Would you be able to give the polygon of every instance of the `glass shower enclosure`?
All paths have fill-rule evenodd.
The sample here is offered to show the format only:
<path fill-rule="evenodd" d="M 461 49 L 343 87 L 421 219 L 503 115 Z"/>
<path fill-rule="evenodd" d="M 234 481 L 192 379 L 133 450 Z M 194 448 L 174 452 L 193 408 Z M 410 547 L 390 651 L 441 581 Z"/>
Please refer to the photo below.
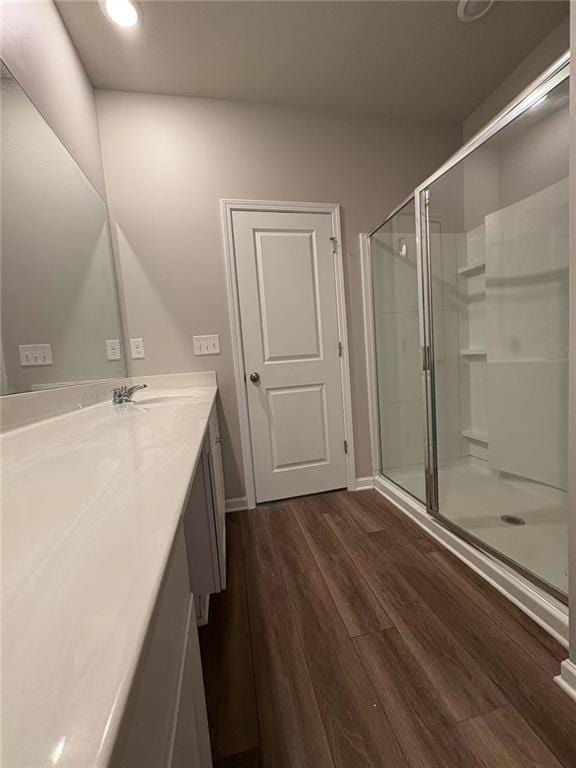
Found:
<path fill-rule="evenodd" d="M 423 342 L 419 313 L 419 287 L 421 280 L 417 257 L 416 240 L 416 220 L 414 199 L 412 198 L 400 206 L 371 236 L 372 292 L 373 299 L 377 394 L 380 427 L 379 434 L 380 468 L 382 473 L 402 487 L 422 502 L 426 501 L 426 470 L 423 451 L 425 426 L 421 353 Z"/>
<path fill-rule="evenodd" d="M 430 178 L 370 236 L 381 474 L 427 506 L 428 512 L 467 541 L 493 554 L 559 599 L 566 602 L 568 561 L 567 547 L 569 258 L 568 225 L 569 88 L 567 56 L 563 58 Z"/>

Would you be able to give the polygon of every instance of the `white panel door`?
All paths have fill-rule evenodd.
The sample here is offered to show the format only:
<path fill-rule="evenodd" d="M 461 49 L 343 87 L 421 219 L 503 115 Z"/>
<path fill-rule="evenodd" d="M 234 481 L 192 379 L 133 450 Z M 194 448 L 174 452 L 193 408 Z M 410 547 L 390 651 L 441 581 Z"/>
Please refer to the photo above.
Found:
<path fill-rule="evenodd" d="M 325 491 L 346 486 L 346 473 L 342 389 L 340 367 L 335 265 L 331 242 L 332 230 L 330 214 L 236 211 L 233 215 L 233 228 L 256 491 L 257 502 Z"/>

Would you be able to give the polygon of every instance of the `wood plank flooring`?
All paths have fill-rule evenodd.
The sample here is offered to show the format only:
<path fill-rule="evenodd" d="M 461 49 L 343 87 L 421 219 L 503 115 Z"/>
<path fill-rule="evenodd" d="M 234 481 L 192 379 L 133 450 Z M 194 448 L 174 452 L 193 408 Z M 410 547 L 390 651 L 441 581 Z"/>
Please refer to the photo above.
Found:
<path fill-rule="evenodd" d="M 267 505 L 228 516 L 229 590 L 212 598 L 210 623 L 200 634 L 214 760 L 216 768 L 576 768 L 576 705 L 552 680 L 567 652 L 525 615 L 374 491 L 351 493 L 342 491 Z"/>

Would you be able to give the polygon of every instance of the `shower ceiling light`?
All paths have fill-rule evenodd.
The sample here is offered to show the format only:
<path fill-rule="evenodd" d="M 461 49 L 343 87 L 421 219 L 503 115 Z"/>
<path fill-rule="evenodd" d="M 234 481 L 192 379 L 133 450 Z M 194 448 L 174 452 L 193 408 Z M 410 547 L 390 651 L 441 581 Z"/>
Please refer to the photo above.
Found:
<path fill-rule="evenodd" d="M 134 4 L 129 0 L 99 0 L 100 7 L 107 18 L 117 25 L 124 28 L 133 28 L 138 22 L 139 14 Z"/>
<path fill-rule="evenodd" d="M 475 21 L 485 16 L 494 4 L 496 0 L 459 0 L 457 10 L 457 15 L 459 20 L 464 23 L 467 23 Z"/>

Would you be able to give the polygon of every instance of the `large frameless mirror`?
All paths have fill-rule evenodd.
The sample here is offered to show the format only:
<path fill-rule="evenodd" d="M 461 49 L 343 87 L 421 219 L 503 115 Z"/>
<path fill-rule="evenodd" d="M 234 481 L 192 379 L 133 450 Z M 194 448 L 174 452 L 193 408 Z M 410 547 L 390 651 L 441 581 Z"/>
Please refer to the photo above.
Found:
<path fill-rule="evenodd" d="M 569 206 L 569 81 L 565 75 L 545 95 L 527 101 L 524 111 L 420 191 L 427 239 L 427 281 L 433 355 L 434 464 L 436 514 L 562 597 L 568 589 L 567 512 L 568 456 Z M 441 232 L 433 232 L 433 221 L 443 221 Z"/>
<path fill-rule="evenodd" d="M 125 375 L 119 306 L 108 224 L 106 204 L 7 69 L 1 65 L 1 174 L 2 196 L 1 247 L 1 395 L 63 386 Z"/>

